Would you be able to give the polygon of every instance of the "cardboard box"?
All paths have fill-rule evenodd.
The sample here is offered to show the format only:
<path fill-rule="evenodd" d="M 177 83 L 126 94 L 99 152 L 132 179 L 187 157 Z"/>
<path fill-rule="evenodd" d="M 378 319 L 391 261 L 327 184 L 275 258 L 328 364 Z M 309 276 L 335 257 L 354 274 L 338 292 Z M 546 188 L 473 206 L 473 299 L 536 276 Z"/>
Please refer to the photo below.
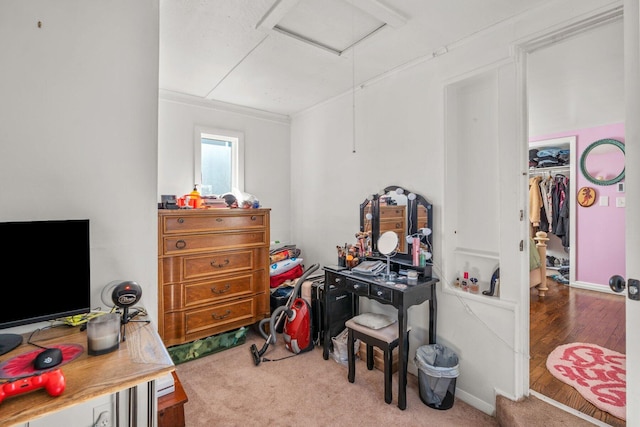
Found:
<path fill-rule="evenodd" d="M 375 369 L 382 371 L 384 370 L 384 353 L 380 348 L 373 346 L 374 354 L 374 365 Z M 362 360 L 366 362 L 366 343 L 360 341 L 360 346 L 358 350 L 358 357 Z M 392 373 L 397 372 L 398 356 L 399 352 L 397 347 L 392 354 Z"/>

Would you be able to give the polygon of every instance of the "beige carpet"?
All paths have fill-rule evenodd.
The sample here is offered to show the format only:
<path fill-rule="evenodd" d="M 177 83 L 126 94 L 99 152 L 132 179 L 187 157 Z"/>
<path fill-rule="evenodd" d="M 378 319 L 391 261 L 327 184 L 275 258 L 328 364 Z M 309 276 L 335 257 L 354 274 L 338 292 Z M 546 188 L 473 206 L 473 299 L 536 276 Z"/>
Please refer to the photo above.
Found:
<path fill-rule="evenodd" d="M 347 367 L 331 359 L 324 361 L 321 348 L 279 361 L 264 362 L 255 367 L 249 348 L 253 342 L 261 349 L 265 339 L 250 329 L 245 344 L 179 365 L 176 370 L 189 399 L 185 406 L 186 427 L 235 426 L 294 426 L 299 425 L 322 426 L 385 426 L 392 425 L 415 426 L 498 426 L 496 419 L 457 399 L 451 409 L 437 410 L 428 407 L 419 398 L 418 377 L 408 374 L 407 407 L 403 412 L 397 406 L 397 373 L 393 380 L 393 403 L 384 403 L 383 373 L 379 370 L 367 371 L 365 362 L 357 360 L 355 384 L 347 381 Z M 293 355 L 284 348 L 282 336 L 278 334 L 278 341 L 271 345 L 264 356 L 273 359 Z"/>

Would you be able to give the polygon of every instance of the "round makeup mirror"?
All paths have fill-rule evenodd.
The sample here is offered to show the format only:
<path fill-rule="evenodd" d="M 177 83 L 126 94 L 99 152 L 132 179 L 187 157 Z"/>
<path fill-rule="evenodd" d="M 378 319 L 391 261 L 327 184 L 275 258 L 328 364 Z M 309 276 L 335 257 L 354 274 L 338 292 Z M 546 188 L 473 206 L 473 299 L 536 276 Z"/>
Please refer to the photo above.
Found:
<path fill-rule="evenodd" d="M 382 233 L 377 242 L 378 251 L 382 254 L 386 256 L 387 260 L 386 273 L 385 278 L 388 280 L 392 280 L 395 276 L 395 272 L 393 275 L 390 270 L 390 260 L 391 256 L 395 254 L 397 250 L 399 241 L 398 235 L 392 231 L 387 231 Z"/>
<path fill-rule="evenodd" d="M 625 173 L 625 150 L 623 142 L 613 139 L 601 139 L 590 144 L 581 155 L 580 162 L 580 168 L 583 175 L 588 181 L 596 185 L 605 186 L 614 184 L 624 179 Z"/>
<path fill-rule="evenodd" d="M 398 235 L 392 231 L 388 231 L 383 233 L 378 240 L 378 249 L 380 253 L 386 256 L 391 256 L 397 249 L 399 241 Z"/>

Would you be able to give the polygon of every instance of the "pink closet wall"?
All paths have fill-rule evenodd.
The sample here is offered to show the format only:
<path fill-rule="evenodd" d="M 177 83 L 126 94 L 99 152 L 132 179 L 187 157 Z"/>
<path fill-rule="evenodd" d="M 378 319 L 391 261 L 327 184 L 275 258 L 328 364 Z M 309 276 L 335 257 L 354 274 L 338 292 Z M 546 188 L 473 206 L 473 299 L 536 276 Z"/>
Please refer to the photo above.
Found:
<path fill-rule="evenodd" d="M 574 216 L 576 223 L 576 266 L 570 266 L 575 269 L 577 281 L 597 285 L 608 286 L 609 279 L 612 275 L 619 274 L 625 277 L 625 208 L 616 208 L 616 197 L 625 197 L 625 193 L 617 192 L 618 185 L 601 186 L 590 183 L 582 174 L 579 167 L 581 154 L 591 143 L 601 139 L 615 139 L 624 143 L 624 123 L 613 124 L 557 133 L 530 138 L 530 142 L 568 136 L 576 136 L 576 190 L 586 186 L 596 189 L 596 202 L 591 207 L 581 207 L 576 202 L 576 211 Z M 599 201 L 601 196 L 608 196 L 609 200 L 608 206 L 600 206 Z M 569 195 L 575 199 L 576 194 Z M 619 165 L 612 164 L 611 168 Z"/>

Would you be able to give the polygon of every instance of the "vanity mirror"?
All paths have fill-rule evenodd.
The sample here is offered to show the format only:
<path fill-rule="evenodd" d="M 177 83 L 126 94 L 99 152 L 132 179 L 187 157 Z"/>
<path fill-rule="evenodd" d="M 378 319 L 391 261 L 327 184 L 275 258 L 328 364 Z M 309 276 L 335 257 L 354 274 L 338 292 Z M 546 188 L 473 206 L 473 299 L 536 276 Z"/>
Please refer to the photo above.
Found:
<path fill-rule="evenodd" d="M 624 179 L 625 173 L 625 150 L 623 142 L 613 139 L 601 139 L 590 144 L 581 155 L 580 162 L 580 168 L 583 175 L 588 181 L 594 184 L 603 186 L 612 185 Z"/>
<path fill-rule="evenodd" d="M 390 260 L 397 250 L 399 242 L 398 236 L 395 232 L 387 231 L 381 234 L 378 240 L 377 244 L 379 251 L 382 255 L 386 256 L 387 261 L 386 266 L 386 278 L 390 279 L 393 277 L 391 272 L 390 265 Z"/>
<path fill-rule="evenodd" d="M 381 252 L 378 246 L 378 240 L 381 235 L 388 231 L 394 232 L 398 238 L 398 249 L 392 260 L 406 264 L 413 265 L 413 249 L 414 241 L 418 241 L 429 250 L 429 258 L 431 258 L 432 248 L 432 225 L 433 221 L 432 206 L 422 195 L 398 186 L 393 185 L 387 187 L 375 194 L 368 196 L 360 205 L 360 232 L 371 232 L 372 249 L 374 256 L 379 256 Z"/>

